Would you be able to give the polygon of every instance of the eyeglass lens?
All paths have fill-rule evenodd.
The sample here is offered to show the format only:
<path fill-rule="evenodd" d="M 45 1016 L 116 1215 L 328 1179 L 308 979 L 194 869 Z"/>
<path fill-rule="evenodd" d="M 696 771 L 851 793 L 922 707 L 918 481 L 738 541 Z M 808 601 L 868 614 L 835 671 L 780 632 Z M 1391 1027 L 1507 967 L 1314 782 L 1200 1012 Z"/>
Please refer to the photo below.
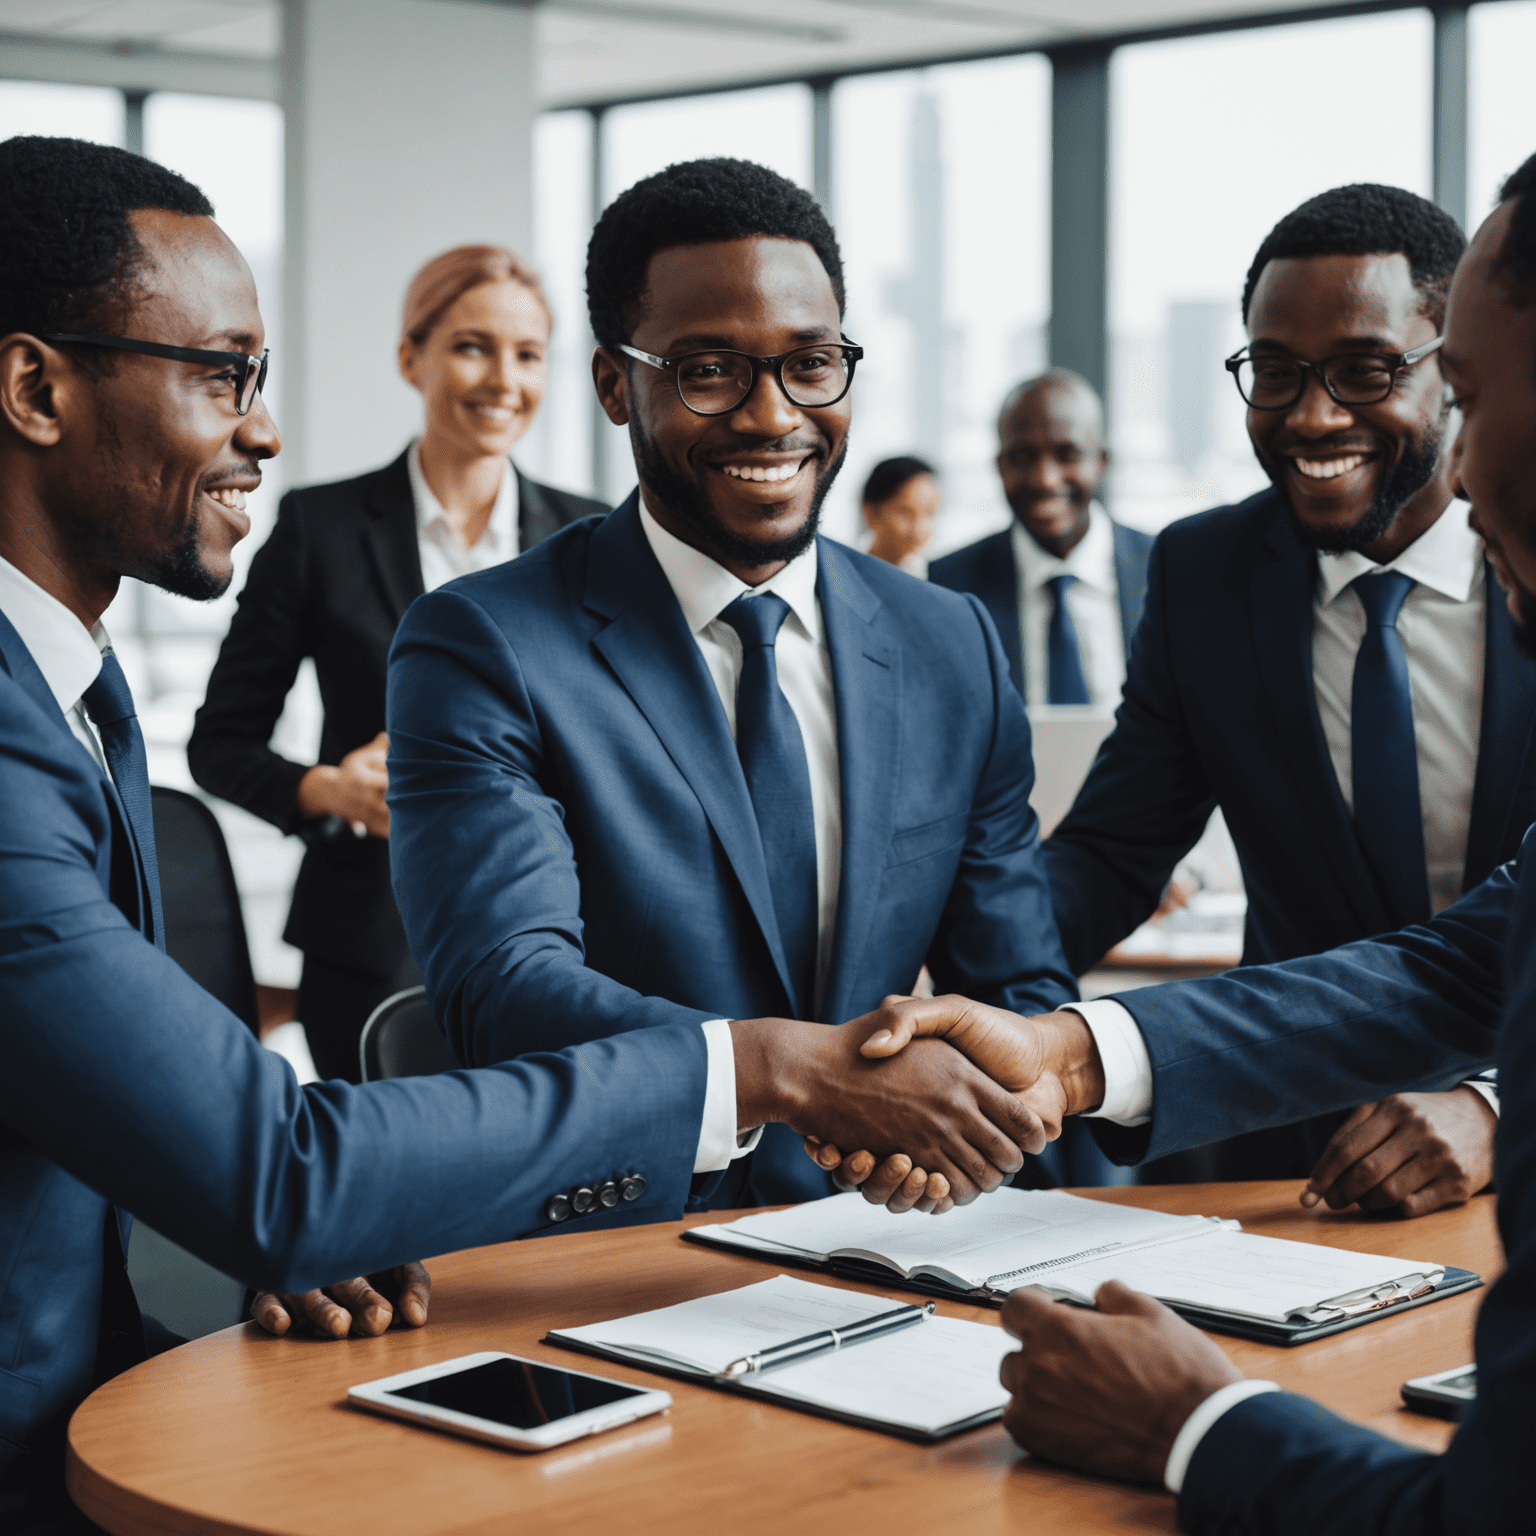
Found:
<path fill-rule="evenodd" d="M 1259 408 L 1280 408 L 1294 403 L 1303 392 L 1308 367 L 1291 359 L 1278 356 L 1260 356 L 1241 360 L 1236 373 L 1238 387 L 1245 400 Z M 1316 367 L 1333 397 L 1347 403 L 1372 403 L 1385 399 L 1392 389 L 1395 370 L 1390 360 L 1379 356 L 1353 355 L 1329 359 Z"/>
<path fill-rule="evenodd" d="M 745 400 L 753 387 L 754 367 L 752 360 L 738 353 L 696 353 L 679 360 L 675 372 L 679 391 L 686 405 L 703 414 L 720 414 L 735 408 Z M 786 394 L 794 403 L 811 407 L 832 404 L 846 392 L 850 379 L 850 366 L 841 347 L 808 347 L 787 355 L 783 362 L 781 376 Z"/>
<path fill-rule="evenodd" d="M 238 412 L 242 415 L 247 414 L 254 403 L 255 397 L 263 391 L 267 376 L 269 359 L 268 354 L 264 353 L 258 362 L 254 359 L 248 364 L 238 391 Z"/>

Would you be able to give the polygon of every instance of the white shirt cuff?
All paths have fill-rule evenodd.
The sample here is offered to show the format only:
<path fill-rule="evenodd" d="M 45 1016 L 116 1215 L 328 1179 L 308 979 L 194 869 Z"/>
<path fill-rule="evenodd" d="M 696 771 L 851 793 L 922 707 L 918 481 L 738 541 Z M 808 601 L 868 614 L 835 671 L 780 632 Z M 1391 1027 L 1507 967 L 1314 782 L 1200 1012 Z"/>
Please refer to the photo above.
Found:
<path fill-rule="evenodd" d="M 1466 1087 L 1478 1093 L 1486 1100 L 1496 1117 L 1499 1117 L 1500 1109 L 1497 1074 L 1486 1077 L 1480 1077 L 1464 1080 L 1459 1086 Z"/>
<path fill-rule="evenodd" d="M 1151 1118 L 1153 1091 L 1152 1069 L 1145 1042 L 1133 1017 L 1122 1005 L 1108 998 L 1064 1005 L 1066 1009 L 1077 1012 L 1088 1026 L 1097 1046 L 1104 1072 L 1105 1088 L 1104 1100 L 1096 1110 L 1086 1112 L 1085 1117 L 1104 1118 L 1129 1128 L 1143 1125 Z"/>
<path fill-rule="evenodd" d="M 1277 1382 L 1245 1379 L 1228 1385 L 1211 1394 L 1198 1406 L 1185 1422 L 1174 1442 L 1165 1467 L 1164 1482 L 1168 1490 L 1177 1496 L 1181 1491 L 1190 1461 L 1203 1437 L 1224 1414 L 1239 1403 L 1257 1395 L 1281 1390 Z"/>
<path fill-rule="evenodd" d="M 763 1134 L 760 1126 L 742 1138 L 737 1135 L 737 1109 L 733 1043 L 728 1020 L 716 1019 L 702 1023 L 707 1049 L 707 1073 L 704 1109 L 693 1173 L 698 1174 L 723 1170 L 733 1161 L 754 1149 Z"/>

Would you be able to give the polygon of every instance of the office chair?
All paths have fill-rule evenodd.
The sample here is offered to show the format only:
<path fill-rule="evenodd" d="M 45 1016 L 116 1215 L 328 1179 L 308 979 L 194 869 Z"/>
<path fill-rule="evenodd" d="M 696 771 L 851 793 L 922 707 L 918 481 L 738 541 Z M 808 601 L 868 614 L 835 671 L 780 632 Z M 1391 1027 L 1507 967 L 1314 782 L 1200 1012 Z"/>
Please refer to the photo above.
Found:
<path fill-rule="evenodd" d="M 381 1003 L 367 1019 L 360 1041 L 361 1080 L 366 1083 L 388 1078 L 421 1075 L 456 1069 L 460 1066 L 434 1021 L 424 987 L 418 986 L 398 992 Z"/>
<path fill-rule="evenodd" d="M 195 981 L 227 1007 L 255 1033 L 259 1033 L 256 993 L 239 895 L 223 833 L 212 811 L 193 795 L 161 786 L 151 787 L 153 823 L 160 878 L 167 952 Z"/>

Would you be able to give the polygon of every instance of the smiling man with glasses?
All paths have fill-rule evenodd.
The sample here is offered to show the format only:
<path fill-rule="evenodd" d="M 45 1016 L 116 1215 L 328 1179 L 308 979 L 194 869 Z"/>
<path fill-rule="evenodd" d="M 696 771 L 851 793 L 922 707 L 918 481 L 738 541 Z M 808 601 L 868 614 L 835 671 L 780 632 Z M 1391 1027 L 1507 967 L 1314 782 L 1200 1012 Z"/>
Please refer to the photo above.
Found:
<path fill-rule="evenodd" d="M 940 986 L 977 997 L 1063 1001 L 1076 995 L 1055 935 L 1033 813 L 1029 728 L 996 633 L 977 599 L 939 590 L 818 535 L 820 508 L 846 454 L 861 349 L 843 333 L 842 269 L 834 234 L 812 196 L 763 167 L 727 159 L 677 165 L 627 190 L 599 219 L 587 257 L 596 390 L 609 420 L 628 429 L 640 488 L 604 519 L 575 524 L 511 565 L 465 578 L 417 601 L 396 637 L 389 681 L 393 883 L 437 1017 L 462 1060 L 481 1063 L 689 1019 L 720 1031 L 757 1018 L 785 1053 L 768 1071 L 793 1084 L 792 1054 L 817 1054 L 837 1023 L 911 988 L 925 963 Z M 900 1208 L 993 1187 L 1018 1154 L 944 1149 L 945 1101 L 978 1091 L 950 1048 L 929 1041 L 908 1078 L 878 1081 L 889 1129 L 871 1185 Z M 824 1196 L 833 1187 L 785 1124 L 770 1124 L 757 1143 L 722 1150 L 731 1167 L 693 1191 L 694 1202 L 726 1207 Z M 580 1191 L 549 1216 L 581 1226 L 627 1218 Z M 861 1067 L 832 1089 L 855 1099 L 868 1091 Z"/>
<path fill-rule="evenodd" d="M 1242 302 L 1250 343 L 1225 364 L 1246 404 L 1249 439 L 1273 487 L 1239 505 L 1207 512 L 1166 529 L 1151 556 L 1147 613 L 1135 642 L 1119 722 L 1071 811 L 1045 846 L 1068 961 L 1081 971 L 1152 913 L 1173 870 L 1219 804 L 1240 855 L 1249 898 L 1244 962 L 1284 961 L 1429 919 L 1513 855 L 1536 806 L 1529 720 L 1536 703 L 1536 668 L 1517 651 L 1478 540 L 1453 494 L 1448 405 L 1438 357 L 1448 284 L 1464 243 L 1453 221 L 1430 202 L 1398 188 L 1356 184 L 1321 194 L 1284 217 L 1264 240 L 1249 271 Z M 1489 1082 L 1395 1096 L 1339 1116 L 1265 1130 L 1170 1160 L 1147 1179 L 1303 1177 L 1316 1167 L 1329 1203 L 1420 1213 L 1471 1194 L 1488 1183 L 1498 1096 Z M 1115 1029 L 1126 1009 L 1107 1002 L 1087 1006 Z M 1147 1030 L 1156 1003 L 1121 999 Z M 1272 1106 L 1254 1105 L 1255 1125 L 1273 1121 Z"/>

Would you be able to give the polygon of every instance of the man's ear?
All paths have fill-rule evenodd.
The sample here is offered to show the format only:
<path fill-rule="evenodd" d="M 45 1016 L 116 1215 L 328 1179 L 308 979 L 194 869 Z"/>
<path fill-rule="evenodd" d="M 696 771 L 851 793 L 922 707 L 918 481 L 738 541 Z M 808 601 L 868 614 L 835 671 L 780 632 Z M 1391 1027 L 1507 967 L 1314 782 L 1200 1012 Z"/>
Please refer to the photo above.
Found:
<path fill-rule="evenodd" d="M 603 347 L 599 347 L 593 352 L 592 367 L 594 384 L 600 404 L 611 422 L 618 426 L 626 426 L 631 418 L 628 397 L 629 371 Z"/>
<path fill-rule="evenodd" d="M 0 417 L 14 432 L 37 447 L 54 447 L 63 436 L 64 422 L 72 406 L 78 408 L 80 377 L 61 352 L 22 332 L 0 338 Z"/>

